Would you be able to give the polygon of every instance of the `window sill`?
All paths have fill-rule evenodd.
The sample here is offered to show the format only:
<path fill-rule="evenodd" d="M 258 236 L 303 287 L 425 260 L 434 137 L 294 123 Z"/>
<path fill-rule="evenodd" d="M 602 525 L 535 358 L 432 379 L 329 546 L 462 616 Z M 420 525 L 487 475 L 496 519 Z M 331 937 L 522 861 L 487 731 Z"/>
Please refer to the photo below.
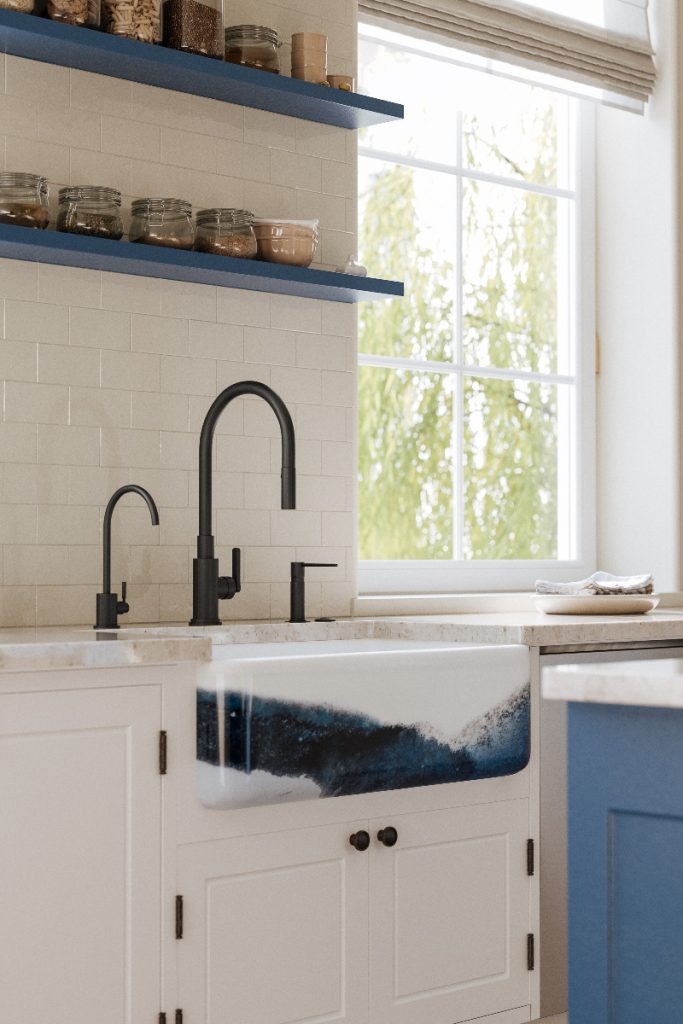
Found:
<path fill-rule="evenodd" d="M 426 594 L 421 595 L 401 594 L 359 595 L 353 603 L 353 617 L 379 616 L 469 614 L 506 612 L 522 612 L 535 611 L 532 593 L 511 592 L 509 593 L 480 593 Z"/>

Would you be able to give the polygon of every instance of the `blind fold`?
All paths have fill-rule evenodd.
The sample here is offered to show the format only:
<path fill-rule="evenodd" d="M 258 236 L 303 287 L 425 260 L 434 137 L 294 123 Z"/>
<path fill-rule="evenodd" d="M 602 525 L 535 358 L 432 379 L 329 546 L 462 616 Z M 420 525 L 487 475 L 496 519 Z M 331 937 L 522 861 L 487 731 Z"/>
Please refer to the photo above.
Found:
<path fill-rule="evenodd" d="M 520 4 L 505 3 L 501 0 L 359 0 L 359 13 L 393 23 L 399 29 L 409 29 L 489 58 L 555 74 L 566 79 L 580 82 L 644 102 L 653 92 L 656 75 L 653 53 L 647 33 L 640 39 L 592 26 Z"/>

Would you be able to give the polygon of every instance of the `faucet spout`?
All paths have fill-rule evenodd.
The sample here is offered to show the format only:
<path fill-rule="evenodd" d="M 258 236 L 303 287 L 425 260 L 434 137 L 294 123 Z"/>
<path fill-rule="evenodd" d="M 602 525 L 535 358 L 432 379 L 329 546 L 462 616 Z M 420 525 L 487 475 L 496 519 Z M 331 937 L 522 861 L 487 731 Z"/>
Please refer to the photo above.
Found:
<path fill-rule="evenodd" d="M 294 510 L 296 503 L 295 433 L 291 416 L 281 397 L 265 384 L 255 381 L 241 381 L 231 385 L 218 395 L 208 410 L 201 430 L 199 450 L 199 530 L 197 540 L 197 556 L 193 565 L 193 617 L 189 625 L 221 625 L 218 615 L 218 600 L 231 599 L 240 589 L 239 567 L 240 561 L 238 549 L 233 550 L 233 576 L 219 578 L 212 527 L 213 500 L 212 489 L 213 457 L 213 442 L 217 423 L 223 411 L 235 398 L 251 395 L 261 398 L 271 407 L 279 423 L 282 441 L 281 508 Z"/>
<path fill-rule="evenodd" d="M 126 599 L 126 583 L 122 584 L 122 601 L 118 602 L 118 594 L 111 594 L 111 527 L 114 510 L 120 499 L 127 493 L 135 493 L 141 496 L 147 504 L 153 525 L 159 525 L 159 514 L 155 501 L 146 489 L 136 484 L 129 484 L 117 489 L 109 500 L 105 510 L 103 522 L 103 590 L 97 597 L 97 619 L 95 628 L 118 628 L 118 615 L 127 613 L 129 609 Z"/>

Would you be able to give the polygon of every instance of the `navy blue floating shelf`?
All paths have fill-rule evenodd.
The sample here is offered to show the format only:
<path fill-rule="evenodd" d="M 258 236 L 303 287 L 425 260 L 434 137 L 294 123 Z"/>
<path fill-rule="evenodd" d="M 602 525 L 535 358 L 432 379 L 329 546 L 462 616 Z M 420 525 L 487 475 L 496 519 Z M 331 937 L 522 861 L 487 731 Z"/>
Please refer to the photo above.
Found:
<path fill-rule="evenodd" d="M 0 52 L 223 101 L 344 128 L 355 129 L 404 117 L 404 109 L 401 105 L 297 80 L 96 31 L 59 23 L 37 16 L 0 9 Z"/>
<path fill-rule="evenodd" d="M 364 278 L 312 268 L 299 268 L 258 261 L 219 256 L 160 247 L 0 224 L 0 257 L 103 271 L 306 297 L 351 303 L 371 299 L 399 297 L 404 294 L 403 283 L 368 277 Z"/>

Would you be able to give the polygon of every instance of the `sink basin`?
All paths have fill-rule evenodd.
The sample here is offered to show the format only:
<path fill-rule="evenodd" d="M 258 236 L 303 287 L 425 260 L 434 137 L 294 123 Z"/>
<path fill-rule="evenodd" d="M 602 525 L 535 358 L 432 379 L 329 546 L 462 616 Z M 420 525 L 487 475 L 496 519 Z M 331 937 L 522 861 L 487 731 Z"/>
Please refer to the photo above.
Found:
<path fill-rule="evenodd" d="M 364 639 L 356 640 L 215 645 L 212 662 L 202 668 L 197 696 L 198 797 L 206 807 L 226 809 L 499 777 L 523 770 L 529 759 L 530 725 L 529 656 L 525 646 Z"/>

